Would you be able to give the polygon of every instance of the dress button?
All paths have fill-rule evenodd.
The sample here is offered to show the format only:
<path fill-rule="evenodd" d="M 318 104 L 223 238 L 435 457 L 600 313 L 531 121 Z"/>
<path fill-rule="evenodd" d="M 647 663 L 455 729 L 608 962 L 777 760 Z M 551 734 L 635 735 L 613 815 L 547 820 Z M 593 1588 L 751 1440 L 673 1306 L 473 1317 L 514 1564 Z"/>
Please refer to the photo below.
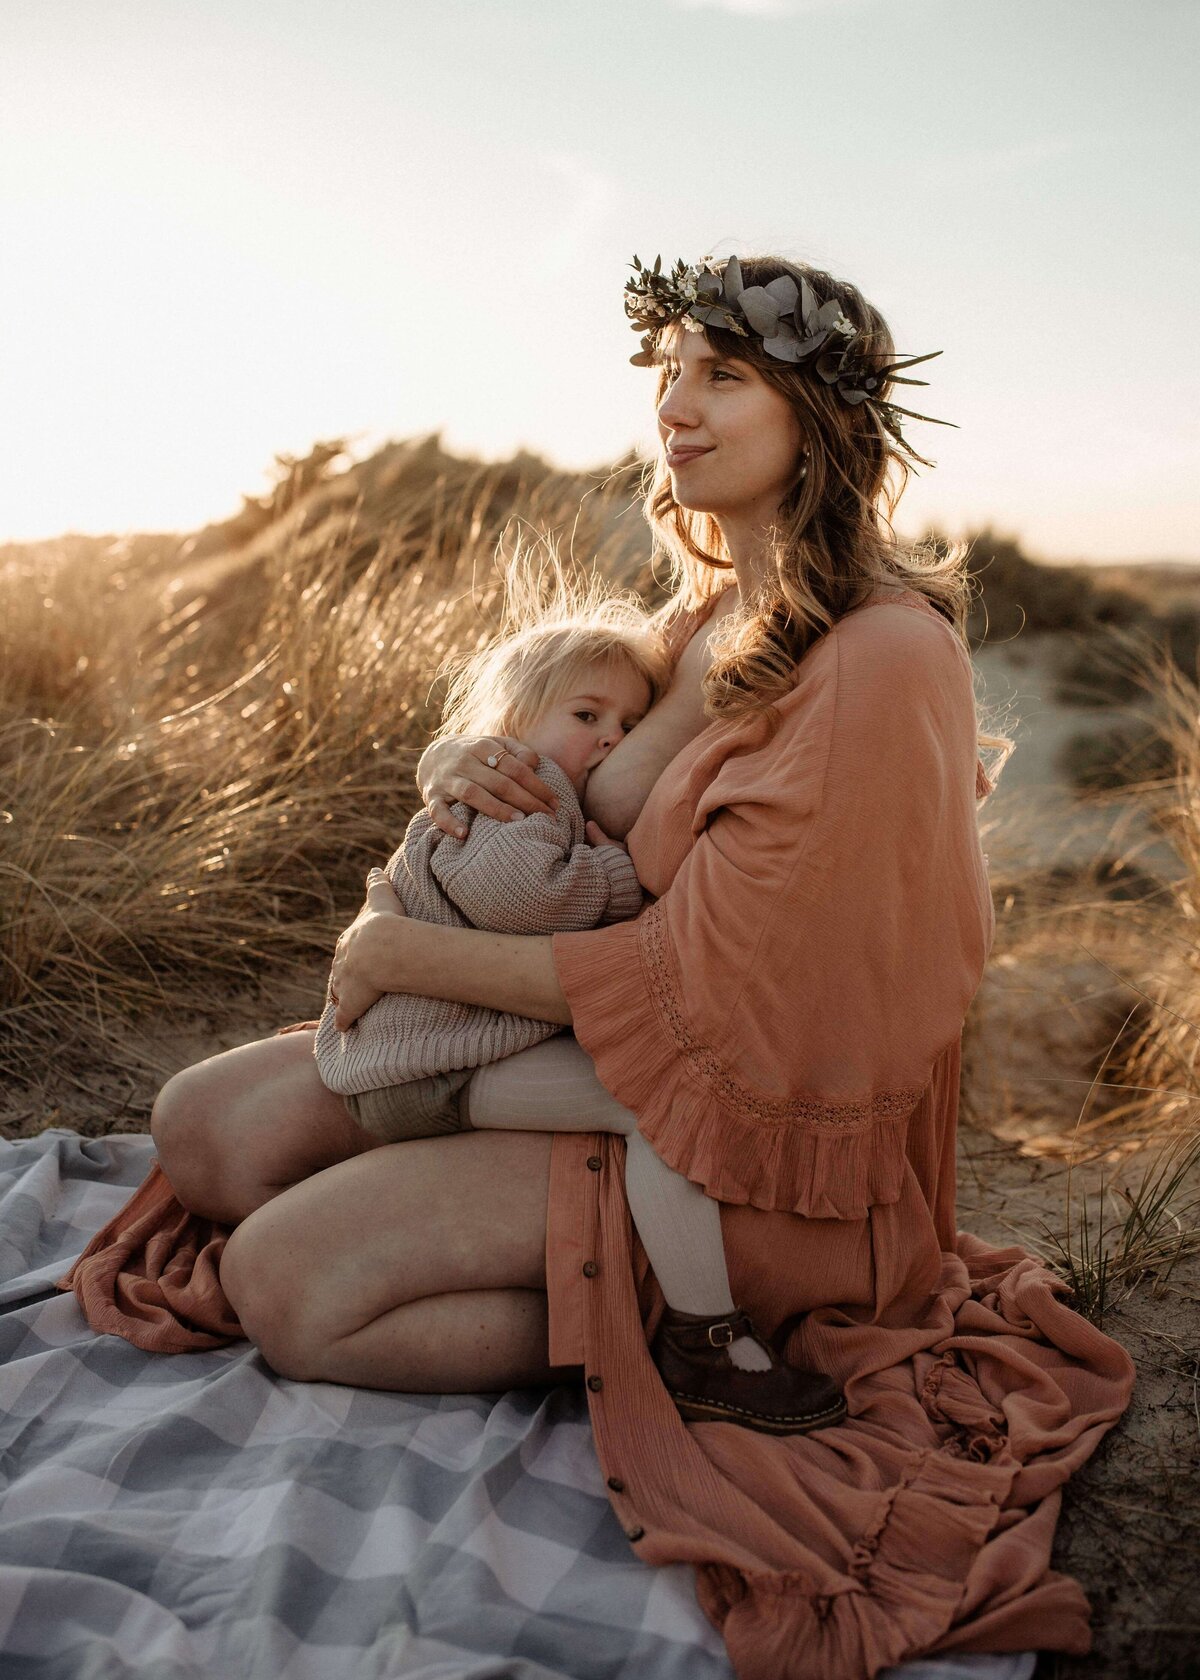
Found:
<path fill-rule="evenodd" d="M 625 1490 L 625 1483 L 619 1478 L 614 1476 L 607 1479 L 607 1485 L 609 1489 L 617 1493 L 623 1493 Z"/>
<path fill-rule="evenodd" d="M 599 1172 L 602 1167 L 602 1159 L 597 1156 L 592 1156 L 587 1159 L 587 1167 L 594 1172 Z"/>
<path fill-rule="evenodd" d="M 598 1274 L 599 1270 L 599 1266 L 595 1261 L 589 1260 L 582 1265 L 582 1272 L 585 1277 L 592 1278 Z"/>
<path fill-rule="evenodd" d="M 594 1392 L 599 1392 L 603 1387 L 603 1379 L 598 1375 L 592 1375 L 587 1378 L 587 1387 Z"/>
<path fill-rule="evenodd" d="M 625 1531 L 627 1539 L 632 1542 L 636 1542 L 643 1538 L 645 1533 L 644 1527 L 636 1526 Z"/>

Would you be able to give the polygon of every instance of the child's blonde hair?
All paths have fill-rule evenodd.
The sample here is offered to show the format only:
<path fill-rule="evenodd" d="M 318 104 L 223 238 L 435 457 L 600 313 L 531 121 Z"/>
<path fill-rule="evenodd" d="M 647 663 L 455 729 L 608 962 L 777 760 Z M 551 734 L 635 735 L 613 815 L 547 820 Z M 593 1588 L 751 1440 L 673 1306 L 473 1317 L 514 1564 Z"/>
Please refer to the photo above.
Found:
<path fill-rule="evenodd" d="M 664 691 L 670 676 L 667 655 L 648 613 L 635 595 L 609 592 L 598 578 L 585 583 L 568 577 L 555 560 L 534 567 L 521 555 L 505 569 L 505 615 L 496 639 L 450 666 L 446 705 L 433 739 L 462 734 L 519 736 L 571 689 L 585 666 L 623 664 L 643 678 L 649 687 L 651 705 Z"/>

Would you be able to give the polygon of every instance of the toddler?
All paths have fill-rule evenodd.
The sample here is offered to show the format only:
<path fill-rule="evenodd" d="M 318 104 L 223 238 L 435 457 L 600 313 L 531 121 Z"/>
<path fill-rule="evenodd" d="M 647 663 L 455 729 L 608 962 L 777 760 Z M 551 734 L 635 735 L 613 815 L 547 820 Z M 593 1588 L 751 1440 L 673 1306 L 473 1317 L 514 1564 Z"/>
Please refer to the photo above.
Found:
<path fill-rule="evenodd" d="M 585 1051 L 557 1025 L 487 1008 L 405 994 L 384 994 L 345 1032 L 336 1028 L 333 998 L 328 996 L 313 1047 L 319 1074 L 365 1131 L 387 1143 L 469 1129 L 619 1132 L 626 1138 L 626 1190 L 632 1218 L 668 1305 L 652 1351 L 671 1395 L 686 1419 L 732 1421 L 773 1433 L 793 1433 L 839 1421 L 845 1406 L 834 1383 L 814 1408 L 811 1382 L 779 1361 L 731 1299 L 717 1202 L 664 1163 L 640 1135 L 635 1117 L 602 1086 Z M 501 822 L 457 803 L 452 809 L 463 839 L 445 835 L 421 810 L 384 871 L 408 916 L 507 933 L 538 934 L 577 930 L 636 916 L 644 899 L 627 850 L 583 818 L 581 803 L 589 774 L 649 709 L 667 680 L 665 658 L 641 609 L 628 600 L 611 600 L 527 626 L 471 658 L 453 684 L 439 733 L 518 737 L 540 754 L 535 771 L 557 796 L 557 812 Z"/>

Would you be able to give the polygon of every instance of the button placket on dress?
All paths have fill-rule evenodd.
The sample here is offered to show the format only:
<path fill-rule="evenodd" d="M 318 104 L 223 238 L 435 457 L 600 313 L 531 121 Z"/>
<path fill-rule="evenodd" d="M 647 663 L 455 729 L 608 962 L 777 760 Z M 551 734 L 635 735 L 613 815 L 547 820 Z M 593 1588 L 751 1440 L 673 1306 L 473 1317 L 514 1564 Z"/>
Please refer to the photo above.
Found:
<path fill-rule="evenodd" d="M 604 1181 L 601 1175 L 606 1159 L 599 1156 L 589 1156 L 585 1165 L 594 1175 L 592 1193 L 587 1199 L 585 1223 L 585 1249 L 594 1254 L 599 1251 L 601 1222 L 600 1207 Z M 590 1363 L 595 1319 L 601 1308 L 602 1294 L 590 1291 L 584 1302 L 584 1337 L 585 1371 Z M 641 1525 L 618 1512 L 627 1539 L 632 1545 L 644 1538 L 645 1530 Z M 600 1402 L 588 1399 L 598 1454 L 601 1449 Z M 601 1373 L 587 1370 L 586 1385 L 592 1396 L 604 1393 L 604 1379 Z M 602 1268 L 597 1260 L 590 1258 L 580 1267 L 584 1278 L 591 1282 L 600 1277 Z M 606 1475 L 606 1487 L 614 1494 L 625 1494 L 627 1490 L 623 1479 L 615 1475 Z M 608 1159 L 611 1163 L 611 1140 L 607 1140 Z"/>

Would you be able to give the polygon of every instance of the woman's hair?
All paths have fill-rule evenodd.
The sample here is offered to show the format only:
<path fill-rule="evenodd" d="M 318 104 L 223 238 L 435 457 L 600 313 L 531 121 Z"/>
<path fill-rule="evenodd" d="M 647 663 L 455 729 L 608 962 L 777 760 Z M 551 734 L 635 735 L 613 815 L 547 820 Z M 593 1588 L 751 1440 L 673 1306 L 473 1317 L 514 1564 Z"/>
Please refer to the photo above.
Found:
<path fill-rule="evenodd" d="M 902 548 L 889 522 L 909 477 L 909 459 L 931 464 L 892 437 L 867 403 L 851 405 L 807 365 L 782 362 L 766 352 L 759 337 L 741 337 L 724 327 L 704 326 L 703 334 L 715 351 L 748 364 L 789 401 L 807 439 L 807 470 L 785 497 L 773 535 L 774 566 L 758 594 L 722 633 L 704 687 L 709 714 L 723 717 L 765 708 L 793 686 L 795 665 L 810 644 L 882 582 L 894 580 L 926 596 L 964 638 L 969 589 L 963 548 L 940 554 L 930 547 Z M 660 456 L 649 477 L 644 509 L 659 547 L 671 559 L 674 594 L 666 616 L 698 606 L 723 589 L 731 565 L 715 516 L 683 508 L 675 501 L 664 457 Z M 785 275 L 808 282 L 820 303 L 835 298 L 857 331 L 854 350 L 866 360 L 893 359 L 896 347 L 885 319 L 855 286 L 811 266 L 768 256 L 740 260 L 745 286 L 763 286 Z M 662 401 L 668 381 L 660 372 L 657 400 Z M 890 382 L 876 394 L 888 399 Z"/>
<path fill-rule="evenodd" d="M 624 664 L 648 683 L 650 705 L 666 690 L 670 666 L 660 637 L 644 606 L 632 594 L 606 594 L 604 581 L 594 576 L 589 582 L 569 576 L 554 559 L 535 567 L 520 553 L 504 570 L 505 611 L 498 634 L 477 651 L 451 663 L 443 672 L 450 677 L 442 718 L 433 739 L 459 734 L 521 735 L 572 688 L 585 666 Z"/>

